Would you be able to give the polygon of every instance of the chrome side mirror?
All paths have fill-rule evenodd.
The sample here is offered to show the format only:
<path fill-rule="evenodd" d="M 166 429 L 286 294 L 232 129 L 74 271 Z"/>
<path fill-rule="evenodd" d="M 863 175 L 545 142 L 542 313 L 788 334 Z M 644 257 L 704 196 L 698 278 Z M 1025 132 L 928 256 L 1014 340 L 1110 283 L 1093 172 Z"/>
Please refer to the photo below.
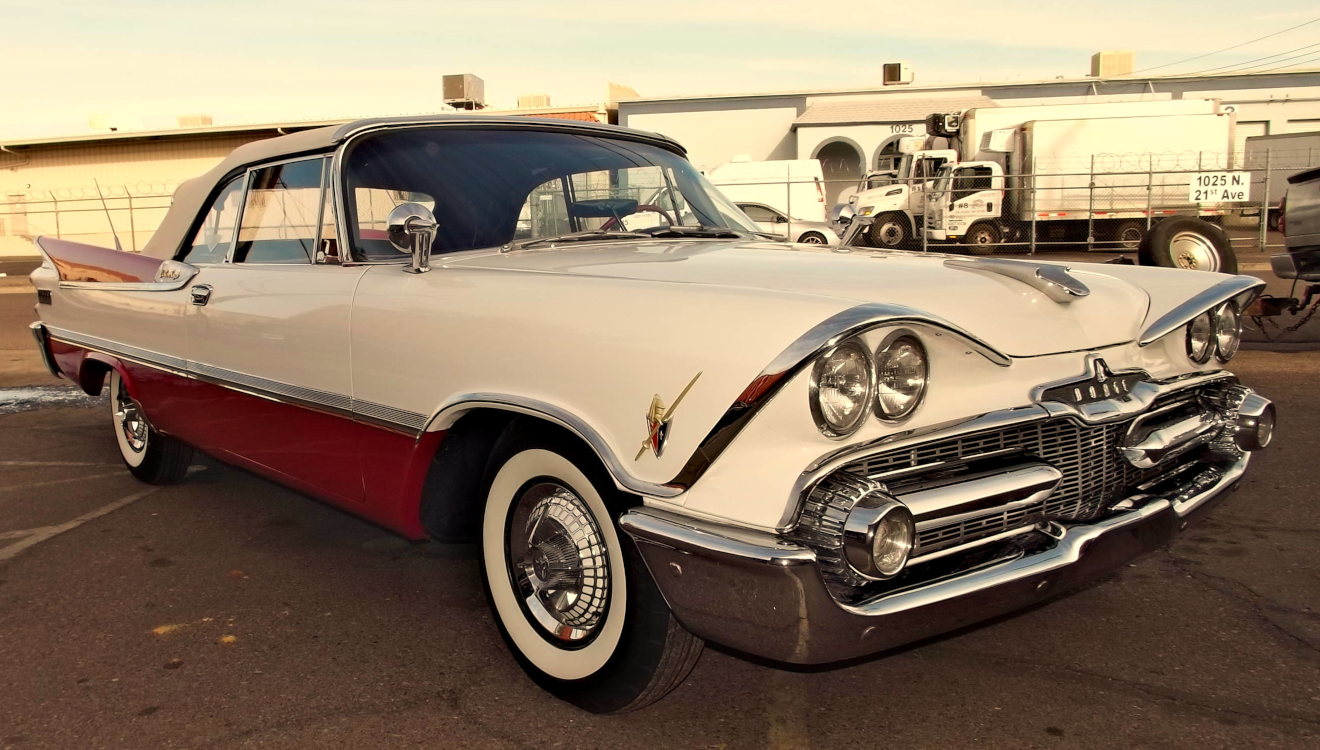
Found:
<path fill-rule="evenodd" d="M 420 203 L 409 203 L 398 204 L 389 214 L 387 220 L 387 232 L 390 243 L 399 250 L 410 254 L 412 261 L 406 272 L 417 274 L 429 271 L 430 255 L 437 231 L 437 224 L 431 211 Z"/>

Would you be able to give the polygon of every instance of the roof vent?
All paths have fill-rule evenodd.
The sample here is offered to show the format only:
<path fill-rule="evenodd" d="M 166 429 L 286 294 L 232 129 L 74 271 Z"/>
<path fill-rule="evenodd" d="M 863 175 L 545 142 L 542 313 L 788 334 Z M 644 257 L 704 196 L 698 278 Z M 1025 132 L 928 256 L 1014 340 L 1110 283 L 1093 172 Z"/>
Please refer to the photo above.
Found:
<path fill-rule="evenodd" d="M 892 62 L 882 64 L 882 84 L 886 86 L 909 84 L 913 82 L 914 76 L 910 62 Z"/>
<path fill-rule="evenodd" d="M 1135 52 L 1130 50 L 1111 50 L 1097 52 L 1091 59 L 1091 77 L 1105 78 L 1128 75 L 1134 71 L 1135 63 Z"/>
<path fill-rule="evenodd" d="M 485 108 L 484 89 L 484 81 L 475 75 L 469 74 L 443 75 L 442 82 L 443 99 L 445 104 L 464 110 L 477 110 Z"/>

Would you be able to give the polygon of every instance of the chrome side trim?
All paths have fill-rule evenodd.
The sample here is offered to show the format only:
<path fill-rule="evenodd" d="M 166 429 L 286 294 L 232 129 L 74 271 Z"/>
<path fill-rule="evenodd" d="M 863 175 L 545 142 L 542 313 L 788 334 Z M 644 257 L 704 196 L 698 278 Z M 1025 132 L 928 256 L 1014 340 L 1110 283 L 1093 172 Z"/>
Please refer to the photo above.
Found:
<path fill-rule="evenodd" d="M 354 419 L 410 435 L 419 435 L 427 421 L 426 415 L 352 398 L 351 396 L 302 387 L 171 356 L 99 338 L 51 328 L 50 335 L 57 340 L 115 356 L 210 384 L 277 402 L 316 410 L 335 415 Z"/>
<path fill-rule="evenodd" d="M 48 371 L 54 376 L 58 378 L 63 378 L 63 375 L 54 361 L 49 345 L 47 330 L 42 322 L 37 321 L 30 324 L 29 328 L 39 348 L 43 362 Z"/>
<path fill-rule="evenodd" d="M 805 546 L 786 541 L 775 535 L 712 523 L 652 508 L 640 507 L 625 513 L 619 520 L 620 526 L 639 542 L 655 544 L 683 552 L 775 566 L 787 566 L 816 562 L 816 554 Z"/>
<path fill-rule="evenodd" d="M 444 405 L 432 416 L 424 421 L 423 431 L 443 430 L 453 425 L 466 412 L 480 408 L 490 408 L 516 412 L 545 419 L 573 432 L 591 447 L 604 464 L 620 488 L 638 494 L 660 498 L 671 498 L 680 495 L 686 489 L 641 480 L 631 474 L 598 432 L 578 416 L 556 405 L 524 397 L 492 393 L 472 393 L 459 395 Z"/>
<path fill-rule="evenodd" d="M 1088 287 L 1069 273 L 1071 269 L 1064 266 L 1013 260 L 986 258 L 950 258 L 942 262 L 946 267 L 965 270 L 988 272 L 1018 281 L 1037 290 L 1056 303 L 1066 304 L 1090 294 Z"/>
<path fill-rule="evenodd" d="M 1240 296 L 1238 309 L 1243 309 L 1266 287 L 1266 282 L 1253 277 L 1240 275 L 1230 277 L 1188 299 L 1165 314 L 1144 330 L 1139 339 L 1139 346 L 1145 347 L 1157 341 L 1190 321 L 1194 318 L 1221 303 Z"/>
<path fill-rule="evenodd" d="M 941 318 L 905 306 L 868 302 L 840 312 L 813 327 L 785 348 L 747 387 L 736 402 L 729 407 L 702 441 L 683 467 L 667 486 L 684 491 L 695 483 L 769 401 L 800 371 L 811 364 L 815 357 L 849 338 L 875 328 L 901 324 L 931 330 L 936 336 L 949 335 L 995 364 L 1004 367 L 1012 365 L 1010 358 L 958 326 Z"/>
<path fill-rule="evenodd" d="M 1061 385 L 1067 385 L 1093 372 L 1096 360 L 1100 359 L 1099 355 L 1093 354 L 1087 356 L 1083 374 L 1076 377 L 1044 384 L 1032 389 L 1031 398 L 1052 416 L 1073 416 L 1089 424 L 1095 424 L 1118 420 L 1143 412 L 1159 397 L 1181 389 L 1203 385 L 1218 380 L 1235 380 L 1235 376 L 1229 371 L 1218 371 L 1207 373 L 1196 373 L 1158 381 L 1142 381 L 1132 386 L 1125 399 L 1111 399 L 1079 405 L 1055 401 L 1041 400 L 1045 392 Z M 1122 370 L 1111 374 L 1116 377 L 1131 374 L 1138 370 Z"/>

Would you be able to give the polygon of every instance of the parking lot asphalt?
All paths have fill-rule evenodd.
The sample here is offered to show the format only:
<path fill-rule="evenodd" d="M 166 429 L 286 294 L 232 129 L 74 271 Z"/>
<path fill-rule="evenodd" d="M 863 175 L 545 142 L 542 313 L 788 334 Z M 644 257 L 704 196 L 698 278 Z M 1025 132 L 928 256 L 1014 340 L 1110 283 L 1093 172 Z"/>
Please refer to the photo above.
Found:
<path fill-rule="evenodd" d="M 683 748 L 1002 747 L 1315 747 L 1320 731 L 1320 515 L 1314 446 L 1320 441 L 1320 352 L 1246 351 L 1231 367 L 1280 406 L 1280 424 L 1274 446 L 1257 456 L 1239 491 L 1174 542 L 1095 585 L 1015 615 L 843 668 L 804 672 L 775 669 L 708 648 L 687 682 L 662 702 L 638 713 L 614 717 L 591 716 L 547 696 L 522 675 L 499 638 L 481 594 L 475 546 L 408 543 L 365 522 L 262 480 L 201 457 L 185 484 L 157 490 L 135 482 L 119 462 L 104 399 L 78 399 L 64 390 L 0 390 L 0 748 L 309 747 Z M 0 350 L 31 318 L 31 299 L 12 309 L 0 294 Z"/>

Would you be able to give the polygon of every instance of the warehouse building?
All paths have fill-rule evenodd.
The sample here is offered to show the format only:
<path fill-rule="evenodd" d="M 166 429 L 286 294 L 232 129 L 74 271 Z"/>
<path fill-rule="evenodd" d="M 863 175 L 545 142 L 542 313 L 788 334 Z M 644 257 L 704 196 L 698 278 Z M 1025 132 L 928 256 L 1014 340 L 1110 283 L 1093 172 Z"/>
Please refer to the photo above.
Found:
<path fill-rule="evenodd" d="M 914 85 L 906 65 L 898 75 L 888 76 L 895 64 L 883 66 L 891 84 L 872 89 L 640 99 L 620 102 L 618 124 L 671 136 L 685 145 L 694 164 L 707 170 L 743 154 L 752 160 L 821 159 L 827 180 L 856 181 L 865 170 L 882 169 L 904 135 L 923 134 L 925 115 L 977 107 L 1192 98 L 1217 99 L 1237 114 L 1233 151 L 1240 155 L 1248 136 L 1320 130 L 1320 70 L 1138 78 L 1130 76 L 966 84 Z M 1093 60 L 1093 71 L 1113 72 L 1112 60 Z M 1131 53 L 1101 53 L 1114 56 L 1127 70 L 1132 67 Z"/>

